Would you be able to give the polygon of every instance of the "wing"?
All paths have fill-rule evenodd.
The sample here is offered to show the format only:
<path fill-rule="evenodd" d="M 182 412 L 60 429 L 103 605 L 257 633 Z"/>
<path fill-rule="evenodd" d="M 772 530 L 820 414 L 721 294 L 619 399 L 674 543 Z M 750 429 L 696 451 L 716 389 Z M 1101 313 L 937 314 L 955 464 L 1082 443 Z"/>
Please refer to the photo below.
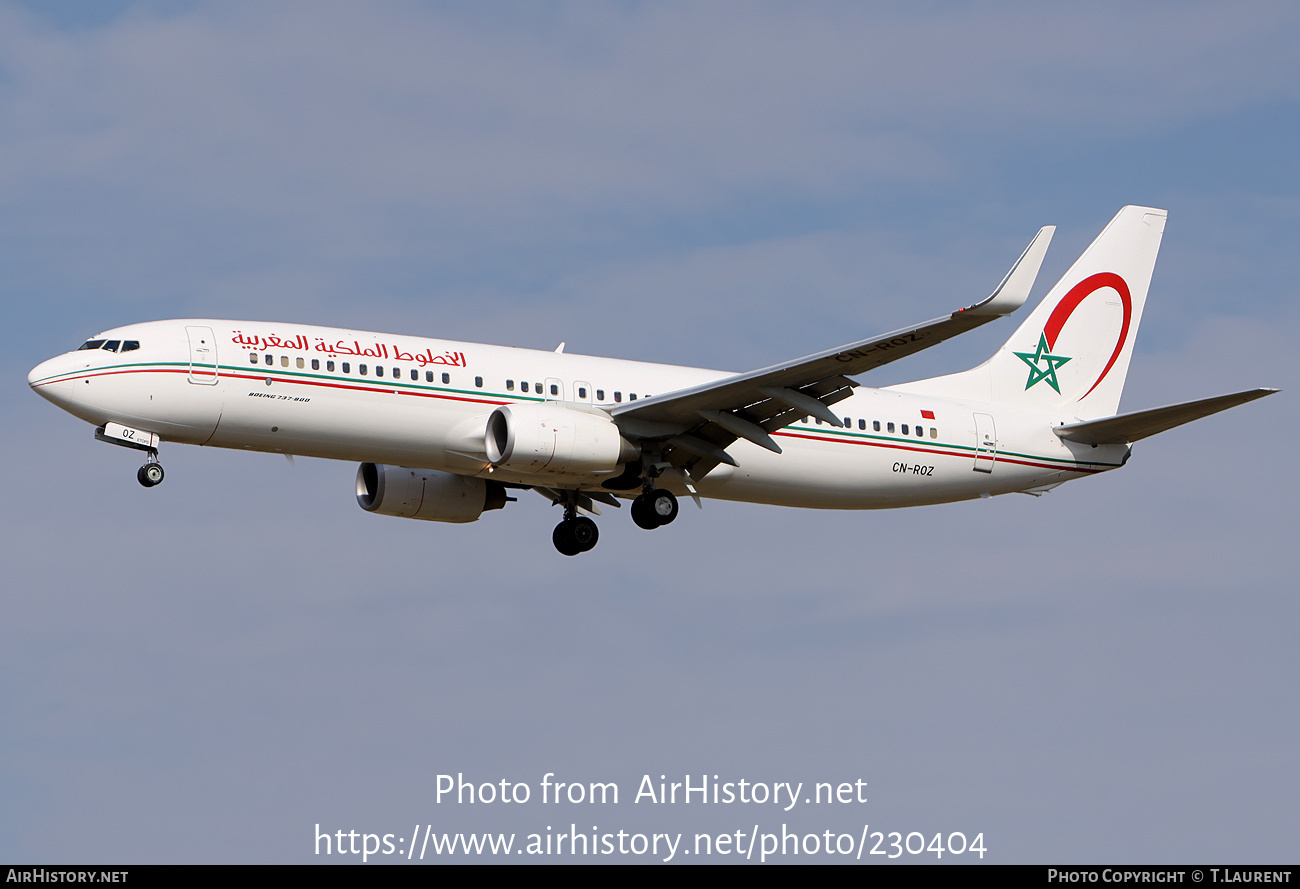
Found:
<path fill-rule="evenodd" d="M 625 437 L 662 442 L 666 460 L 698 478 L 718 463 L 737 464 L 724 449 L 739 437 L 776 452 L 782 450 L 769 434 L 807 416 L 816 416 L 835 426 L 844 425 L 828 407 L 849 396 L 856 383 L 848 378 L 923 350 L 1016 310 L 1027 299 L 1055 228 L 1050 226 L 1041 229 L 992 294 L 982 301 L 944 317 L 784 363 L 615 407 L 610 413 Z"/>

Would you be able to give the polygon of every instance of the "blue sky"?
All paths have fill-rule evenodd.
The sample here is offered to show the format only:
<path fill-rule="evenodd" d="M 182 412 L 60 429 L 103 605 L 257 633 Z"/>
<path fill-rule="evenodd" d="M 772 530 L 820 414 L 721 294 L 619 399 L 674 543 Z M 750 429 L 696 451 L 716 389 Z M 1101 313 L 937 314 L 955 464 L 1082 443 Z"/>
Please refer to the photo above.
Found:
<path fill-rule="evenodd" d="M 1078 9 L 1032 4 L 493 4 L 24 4 L 0 3 L 0 248 L 12 345 L 0 358 L 8 466 L 0 556 L 9 580 L 0 613 L 0 861 L 310 861 L 313 826 L 400 833 L 421 822 L 452 830 L 539 830 L 553 818 L 632 830 L 730 830 L 751 826 L 984 832 L 994 862 L 1285 861 L 1294 855 L 1297 815 L 1293 539 L 1297 278 L 1300 11 L 1284 3 L 1097 4 Z M 351 464 L 168 447 L 166 485 L 140 489 L 133 460 L 28 391 L 26 370 L 104 327 L 174 316 L 289 320 L 746 370 L 938 315 L 986 295 L 1041 224 L 1060 225 L 1036 292 L 1039 296 L 1124 203 L 1164 206 L 1170 217 L 1122 407 L 1130 410 L 1268 384 L 1288 392 L 1141 443 L 1124 471 L 1029 496 L 896 512 L 828 513 L 711 503 L 650 536 L 608 514 L 596 552 L 565 560 L 550 549 L 551 510 L 535 497 L 462 528 L 370 516 L 353 505 Z M 642 774 L 718 774 L 733 780 L 870 782 L 870 802 L 846 810 L 658 809 L 628 804 L 575 814 L 435 805 L 436 774 L 539 782 L 545 772 L 633 787 Z M 1012 329 L 995 324 L 862 380 L 878 386 L 979 363 Z"/>

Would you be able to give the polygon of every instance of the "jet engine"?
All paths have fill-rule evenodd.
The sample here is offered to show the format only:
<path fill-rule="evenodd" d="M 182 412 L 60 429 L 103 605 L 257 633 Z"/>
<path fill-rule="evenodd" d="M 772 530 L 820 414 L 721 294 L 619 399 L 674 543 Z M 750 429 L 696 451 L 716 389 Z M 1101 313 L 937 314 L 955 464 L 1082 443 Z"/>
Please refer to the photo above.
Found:
<path fill-rule="evenodd" d="M 579 410 L 551 402 L 537 404 L 516 404 L 498 407 L 488 418 L 485 443 L 488 459 L 493 465 L 521 473 L 537 475 L 599 476 L 615 474 L 621 465 L 640 457 L 639 448 L 624 439 L 615 423 L 604 413 Z"/>
<path fill-rule="evenodd" d="M 482 479 L 433 470 L 361 463 L 356 476 L 356 495 L 359 505 L 365 510 L 378 514 L 443 522 L 462 523 L 476 521 L 484 511 L 503 508 L 508 499 L 504 485 Z"/>

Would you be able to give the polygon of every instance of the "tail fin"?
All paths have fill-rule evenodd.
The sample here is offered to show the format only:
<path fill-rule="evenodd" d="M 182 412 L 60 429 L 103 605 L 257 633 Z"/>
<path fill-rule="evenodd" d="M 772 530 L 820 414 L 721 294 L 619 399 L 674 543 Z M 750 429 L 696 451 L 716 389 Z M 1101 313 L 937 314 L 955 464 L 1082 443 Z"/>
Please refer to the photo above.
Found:
<path fill-rule="evenodd" d="M 978 398 L 1009 405 L 1063 409 L 1068 415 L 1087 420 L 1116 414 L 1166 219 L 1166 211 L 1129 205 L 1120 211 L 990 361 L 973 370 L 898 387 L 935 394 Z"/>
<path fill-rule="evenodd" d="M 993 401 L 1013 404 L 1048 407 L 1078 405 L 1070 412 L 1084 419 L 1111 415 L 1117 411 L 1166 220 L 1165 210 L 1133 206 L 1123 208 L 988 364 Z"/>

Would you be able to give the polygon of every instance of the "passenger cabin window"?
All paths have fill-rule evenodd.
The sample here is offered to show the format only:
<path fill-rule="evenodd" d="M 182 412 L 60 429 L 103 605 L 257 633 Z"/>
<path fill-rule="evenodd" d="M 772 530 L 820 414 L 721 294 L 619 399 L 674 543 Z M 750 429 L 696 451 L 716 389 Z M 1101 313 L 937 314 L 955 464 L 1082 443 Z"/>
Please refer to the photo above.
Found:
<path fill-rule="evenodd" d="M 901 434 L 905 435 L 909 434 L 909 428 L 908 424 L 901 424 Z"/>
<path fill-rule="evenodd" d="M 859 419 L 858 424 L 860 430 L 866 430 L 866 423 L 865 419 Z"/>
<path fill-rule="evenodd" d="M 320 370 L 320 363 L 319 359 L 312 359 L 311 364 L 311 368 L 314 370 Z"/>
<path fill-rule="evenodd" d="M 427 382 L 432 383 L 434 380 L 434 373 L 431 371 L 426 371 L 425 376 Z"/>
<path fill-rule="evenodd" d="M 350 373 L 350 362 L 342 362 L 341 367 L 342 373 L 346 374 Z"/>
<path fill-rule="evenodd" d="M 634 393 L 629 393 L 629 401 L 633 401 L 637 400 L 637 395 Z"/>
<path fill-rule="evenodd" d="M 620 391 L 616 391 L 613 393 L 615 402 L 622 402 L 622 394 Z"/>
<path fill-rule="evenodd" d="M 873 431 L 879 432 L 881 430 L 881 426 L 880 421 L 876 420 L 872 422 Z"/>
<path fill-rule="evenodd" d="M 888 422 L 886 428 L 887 432 L 892 433 L 895 431 L 895 424 L 892 422 Z"/>
<path fill-rule="evenodd" d="M 605 394 L 603 389 L 597 389 L 596 392 L 596 400 L 602 402 L 605 400 Z"/>
<path fill-rule="evenodd" d="M 578 387 L 578 397 L 581 399 L 587 399 L 587 391 L 586 387 Z"/>
<path fill-rule="evenodd" d="M 450 378 L 448 373 L 443 373 L 441 377 L 443 385 L 449 384 Z"/>
<path fill-rule="evenodd" d="M 555 384 L 551 384 L 549 388 L 551 396 L 557 396 L 559 393 L 558 386 Z"/>
<path fill-rule="evenodd" d="M 378 377 L 382 377 L 384 374 L 384 370 L 383 366 L 376 366 L 375 371 L 375 375 Z"/>
<path fill-rule="evenodd" d="M 359 374 L 363 376 L 367 375 L 368 369 L 366 364 L 359 364 Z"/>
<path fill-rule="evenodd" d="M 483 383 L 483 378 L 480 376 L 475 376 L 475 386 L 482 389 Z"/>
<path fill-rule="evenodd" d="M 326 370 L 329 372 L 335 372 L 335 362 L 332 360 L 328 360 L 326 363 Z"/>
<path fill-rule="evenodd" d="M 281 367 L 289 367 L 289 356 L 281 356 Z"/>
<path fill-rule="evenodd" d="M 506 382 L 507 391 L 513 392 L 515 389 L 515 381 L 512 379 L 508 379 Z"/>
<path fill-rule="evenodd" d="M 530 391 L 529 384 L 527 381 L 521 381 L 521 390 L 523 393 L 527 393 Z"/>
<path fill-rule="evenodd" d="M 305 360 L 299 356 L 296 360 L 296 367 L 299 369 L 304 369 L 305 365 Z"/>
<path fill-rule="evenodd" d="M 250 353 L 250 363 L 254 365 L 258 364 L 258 355 L 255 353 Z"/>
<path fill-rule="evenodd" d="M 413 381 L 418 381 L 418 370 L 414 369 L 411 369 L 410 374 L 410 379 Z"/>

